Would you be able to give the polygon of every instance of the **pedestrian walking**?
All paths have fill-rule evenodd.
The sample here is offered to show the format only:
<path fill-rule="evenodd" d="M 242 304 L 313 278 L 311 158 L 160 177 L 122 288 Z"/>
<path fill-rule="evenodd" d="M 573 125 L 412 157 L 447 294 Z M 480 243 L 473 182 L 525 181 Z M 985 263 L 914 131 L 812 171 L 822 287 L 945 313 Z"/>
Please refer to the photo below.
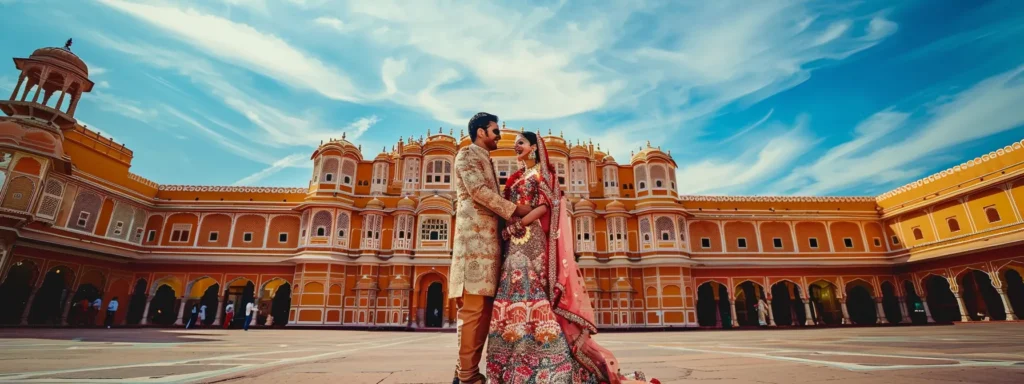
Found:
<path fill-rule="evenodd" d="M 250 301 L 246 306 L 245 314 L 245 318 L 243 326 L 243 330 L 247 331 L 252 320 L 256 316 L 257 308 L 254 302 Z"/>
<path fill-rule="evenodd" d="M 223 324 L 223 329 L 228 329 L 233 319 L 234 313 L 234 306 L 233 301 L 229 301 L 225 309 L 225 320 Z"/>
<path fill-rule="evenodd" d="M 106 328 L 110 329 L 113 323 L 115 315 L 119 305 L 118 297 L 113 297 L 111 301 L 108 303 L 105 321 Z"/>

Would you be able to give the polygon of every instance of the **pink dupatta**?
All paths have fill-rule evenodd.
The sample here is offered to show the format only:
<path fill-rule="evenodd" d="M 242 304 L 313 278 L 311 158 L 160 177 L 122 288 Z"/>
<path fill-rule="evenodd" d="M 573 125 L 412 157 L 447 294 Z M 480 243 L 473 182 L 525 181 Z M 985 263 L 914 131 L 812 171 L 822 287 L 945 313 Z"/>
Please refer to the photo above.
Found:
<path fill-rule="evenodd" d="M 562 330 L 566 337 L 573 356 L 582 366 L 596 375 L 600 381 L 615 384 L 628 382 L 619 372 L 619 363 L 611 352 L 597 344 L 590 336 L 597 333 L 594 311 L 581 272 L 575 259 L 573 230 L 568 200 L 563 197 L 556 179 L 551 170 L 547 150 L 542 138 L 538 142 L 543 182 L 540 191 L 545 200 L 551 203 L 549 213 L 541 220 L 549 220 L 548 231 L 548 274 L 549 300 Z"/>

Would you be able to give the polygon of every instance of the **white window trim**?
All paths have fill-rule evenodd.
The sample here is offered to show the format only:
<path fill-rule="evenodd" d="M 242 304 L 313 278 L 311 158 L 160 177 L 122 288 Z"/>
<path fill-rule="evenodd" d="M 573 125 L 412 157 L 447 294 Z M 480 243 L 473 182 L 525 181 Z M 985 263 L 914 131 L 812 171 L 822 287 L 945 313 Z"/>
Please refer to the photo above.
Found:
<path fill-rule="evenodd" d="M 452 238 L 453 229 L 451 217 L 446 215 L 421 215 L 417 221 L 414 235 L 418 235 L 420 240 L 418 246 L 426 248 L 438 248 L 440 247 L 424 247 L 423 243 L 427 241 L 434 242 L 445 242 L 445 244 L 440 248 L 447 249 Z M 446 224 L 447 231 L 446 235 L 447 239 L 430 240 L 429 237 L 423 237 L 423 226 L 425 222 L 433 219 L 439 219 Z"/>
<path fill-rule="evenodd" d="M 145 240 L 145 241 L 149 242 L 156 241 L 156 235 L 157 231 L 155 230 L 149 230 L 146 235 Z"/>
<path fill-rule="evenodd" d="M 82 228 L 86 228 L 88 224 L 88 221 L 91 215 L 91 213 L 86 211 L 81 211 L 76 221 L 76 226 Z"/>
<path fill-rule="evenodd" d="M 891 241 L 892 245 L 899 245 L 900 243 L 899 239 L 897 235 L 892 235 L 891 237 Z"/>
<path fill-rule="evenodd" d="M 123 221 L 117 221 L 114 226 L 113 235 L 117 236 L 121 235 L 123 233 L 124 223 Z"/>
<path fill-rule="evenodd" d="M 700 244 L 702 249 L 711 249 L 712 247 L 711 239 L 708 237 L 701 237 L 700 240 Z M 705 239 L 707 244 L 705 247 Z"/>
<path fill-rule="evenodd" d="M 808 240 L 808 244 L 809 248 L 814 249 L 819 249 L 820 245 L 820 241 L 815 237 L 809 237 Z M 816 245 L 812 245 L 812 240 L 815 244 Z"/>
<path fill-rule="evenodd" d="M 747 249 L 749 245 L 748 240 L 744 237 L 738 237 L 737 240 L 737 248 L 740 249 Z M 743 243 L 742 247 L 740 244 L 741 240 Z"/>
<path fill-rule="evenodd" d="M 339 176 L 336 183 L 340 185 L 352 187 L 354 186 L 358 172 L 358 164 L 353 160 L 349 158 L 343 158 L 339 163 L 339 171 L 338 169 Z M 352 163 L 354 172 L 352 175 L 346 175 L 344 171 L 346 163 Z M 345 184 L 344 177 L 349 177 L 349 181 Z"/>
<path fill-rule="evenodd" d="M 288 242 L 288 233 L 286 232 L 280 232 L 278 235 L 278 243 L 283 244 Z M 281 236 L 284 236 L 284 238 L 282 241 Z"/>
<path fill-rule="evenodd" d="M 210 231 L 208 234 L 208 242 L 214 242 L 219 241 L 219 232 L 217 231 Z"/>
<path fill-rule="evenodd" d="M 171 235 L 168 241 L 170 243 L 189 243 L 189 239 L 191 238 L 191 234 L 192 224 L 184 223 L 177 224 L 173 224 L 171 230 Z M 178 241 L 173 240 L 174 236 L 174 232 L 187 233 L 187 236 L 183 239 L 179 237 Z"/>
<path fill-rule="evenodd" d="M 325 226 L 317 226 L 315 229 L 313 237 L 320 238 L 325 237 L 329 237 L 330 235 L 327 231 Z M 323 234 L 319 233 L 323 232 Z"/>
<path fill-rule="evenodd" d="M 778 237 L 773 237 L 772 240 L 773 248 L 776 249 L 782 249 L 784 248 L 784 244 L 783 239 Z M 776 241 L 777 239 L 777 243 L 780 245 L 776 245 Z"/>
<path fill-rule="evenodd" d="M 424 158 L 424 159 L 420 167 L 421 176 L 420 180 L 422 180 L 424 185 L 428 184 L 433 185 L 444 185 L 446 184 L 450 186 L 454 180 L 454 160 L 452 157 L 444 156 L 432 156 Z M 435 170 L 433 173 L 427 174 L 427 165 L 440 160 L 442 162 L 442 170 L 440 171 Z M 451 166 L 451 172 L 445 173 L 443 169 L 445 161 Z M 429 181 L 428 176 L 440 176 L 442 181 Z M 449 176 L 449 182 L 444 182 L 444 176 Z"/>
<path fill-rule="evenodd" d="M 883 245 L 881 239 L 878 237 L 873 237 L 873 242 L 875 247 L 882 247 Z"/>
<path fill-rule="evenodd" d="M 254 237 L 254 233 L 252 232 L 243 232 L 242 239 L 244 243 L 249 243 L 253 242 Z M 250 239 L 246 240 L 246 238 L 247 237 Z"/>

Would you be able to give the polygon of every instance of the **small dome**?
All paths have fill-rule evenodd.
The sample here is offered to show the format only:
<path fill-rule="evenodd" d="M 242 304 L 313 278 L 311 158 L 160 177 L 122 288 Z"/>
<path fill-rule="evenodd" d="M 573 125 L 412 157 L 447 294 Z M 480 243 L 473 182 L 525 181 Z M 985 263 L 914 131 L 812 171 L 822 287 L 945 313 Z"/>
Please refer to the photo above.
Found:
<path fill-rule="evenodd" d="M 578 202 L 574 205 L 575 210 L 592 210 L 595 208 L 595 204 L 587 199 L 584 198 Z"/>
<path fill-rule="evenodd" d="M 576 145 L 571 148 L 569 152 L 570 157 L 590 157 L 590 151 L 585 147 L 581 145 Z"/>
<path fill-rule="evenodd" d="M 383 202 L 377 198 L 373 198 L 367 203 L 366 208 L 375 209 L 382 209 L 385 207 Z"/>
<path fill-rule="evenodd" d="M 625 207 L 623 203 L 618 200 L 614 200 L 606 206 L 606 211 L 613 212 L 623 212 L 625 211 Z"/>
<path fill-rule="evenodd" d="M 387 153 L 385 152 L 381 152 L 375 157 L 374 162 L 384 161 L 385 162 L 389 161 L 392 157 Z"/>
<path fill-rule="evenodd" d="M 398 203 L 398 207 L 400 208 L 404 208 L 415 209 L 416 205 L 415 201 L 406 196 L 406 197 L 402 198 Z"/>
<path fill-rule="evenodd" d="M 76 72 L 83 77 L 88 77 L 88 67 L 80 58 L 69 50 L 61 48 L 51 47 L 47 47 L 38 49 L 31 54 L 29 58 L 54 64 Z"/>
<path fill-rule="evenodd" d="M 602 159 L 602 160 L 606 165 L 617 164 L 617 163 L 613 156 L 609 155 L 605 155 Z"/>

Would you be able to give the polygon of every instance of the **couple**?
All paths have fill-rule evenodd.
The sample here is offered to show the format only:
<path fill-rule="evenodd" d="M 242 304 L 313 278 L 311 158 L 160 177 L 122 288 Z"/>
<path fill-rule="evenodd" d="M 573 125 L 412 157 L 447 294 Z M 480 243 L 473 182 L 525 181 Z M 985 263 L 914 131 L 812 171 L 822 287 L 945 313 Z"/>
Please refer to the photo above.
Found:
<path fill-rule="evenodd" d="M 487 383 L 479 368 L 485 342 L 487 346 L 486 376 L 495 383 L 621 383 L 630 381 L 619 373 L 619 366 L 614 356 L 591 339 L 596 330 L 593 310 L 574 256 L 572 230 L 567 201 L 563 198 L 542 138 L 531 132 L 523 132 L 516 138 L 514 149 L 523 167 L 508 179 L 503 198 L 499 191 L 489 152 L 495 150 L 501 137 L 497 116 L 479 112 L 470 121 L 468 127 L 472 144 L 460 149 L 455 159 L 455 185 L 457 201 L 452 264 L 449 276 L 449 299 L 455 299 L 458 310 L 459 351 L 456 383 Z M 499 219 L 506 223 L 499 232 Z"/>

